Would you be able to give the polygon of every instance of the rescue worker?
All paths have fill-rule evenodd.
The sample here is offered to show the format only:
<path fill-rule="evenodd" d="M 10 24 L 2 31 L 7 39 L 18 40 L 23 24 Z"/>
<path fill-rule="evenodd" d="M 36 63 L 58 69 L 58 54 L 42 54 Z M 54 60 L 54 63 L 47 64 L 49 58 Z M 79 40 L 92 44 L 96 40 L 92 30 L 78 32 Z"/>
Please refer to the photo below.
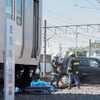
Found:
<path fill-rule="evenodd" d="M 41 80 L 40 73 L 41 75 L 41 71 L 40 62 L 39 63 L 33 76 L 34 76 L 33 78 L 33 82 L 34 80 L 36 82 Z"/>
<path fill-rule="evenodd" d="M 80 84 L 78 75 L 79 71 L 78 73 L 79 60 L 76 56 L 75 58 L 75 54 L 72 52 L 70 52 L 69 55 L 70 58 L 69 61 L 67 72 L 69 76 L 69 81 L 68 88 L 66 89 L 70 90 L 71 88 L 71 86 L 73 78 L 74 78 L 75 83 L 79 90 L 80 88 Z"/>
<path fill-rule="evenodd" d="M 59 79 L 59 66 L 61 65 L 59 61 L 59 56 L 57 54 L 52 61 L 51 66 L 52 64 L 52 71 L 51 76 L 52 74 L 51 84 L 50 82 L 51 86 L 56 79 L 56 87 L 58 87 Z"/>

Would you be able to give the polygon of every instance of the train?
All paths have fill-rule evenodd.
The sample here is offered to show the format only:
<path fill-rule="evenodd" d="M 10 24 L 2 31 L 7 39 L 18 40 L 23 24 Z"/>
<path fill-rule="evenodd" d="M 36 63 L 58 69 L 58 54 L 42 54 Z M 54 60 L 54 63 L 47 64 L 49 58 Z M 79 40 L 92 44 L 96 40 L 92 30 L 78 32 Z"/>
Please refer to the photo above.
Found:
<path fill-rule="evenodd" d="M 41 40 L 42 22 L 42 0 L 0 0 L 0 90 L 1 92 L 4 86 L 4 52 L 3 54 L 4 46 L 4 41 L 5 23 L 5 19 L 8 18 L 14 21 L 15 21 L 15 29 L 16 27 L 15 36 L 15 86 L 23 89 L 24 87 L 29 86 L 35 74 L 35 71 L 38 65 L 40 57 L 41 47 Z"/>

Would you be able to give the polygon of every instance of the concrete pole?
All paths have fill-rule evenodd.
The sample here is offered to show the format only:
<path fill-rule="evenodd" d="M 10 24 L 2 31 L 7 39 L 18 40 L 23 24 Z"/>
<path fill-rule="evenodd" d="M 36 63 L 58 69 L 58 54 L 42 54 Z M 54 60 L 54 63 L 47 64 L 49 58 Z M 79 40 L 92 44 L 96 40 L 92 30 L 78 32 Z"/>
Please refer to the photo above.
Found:
<path fill-rule="evenodd" d="M 61 62 L 61 52 L 62 50 L 61 43 L 59 43 L 59 55 L 60 53 L 59 57 L 60 55 L 59 59 Z"/>
<path fill-rule="evenodd" d="M 43 77 L 46 77 L 46 19 L 44 22 L 44 48 L 43 61 Z"/>
<path fill-rule="evenodd" d="M 76 0 L 74 0 L 74 6 L 76 6 Z"/>
<path fill-rule="evenodd" d="M 75 54 L 77 58 L 77 45 L 78 33 L 76 33 L 76 54 Z"/>
<path fill-rule="evenodd" d="M 91 39 L 89 39 L 89 57 L 91 57 Z"/>

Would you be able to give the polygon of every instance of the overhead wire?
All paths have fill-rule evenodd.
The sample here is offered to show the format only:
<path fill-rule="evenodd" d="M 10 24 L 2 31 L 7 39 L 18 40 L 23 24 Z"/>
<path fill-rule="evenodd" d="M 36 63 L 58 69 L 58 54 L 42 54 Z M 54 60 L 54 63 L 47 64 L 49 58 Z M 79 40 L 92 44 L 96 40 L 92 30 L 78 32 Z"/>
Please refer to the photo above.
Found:
<path fill-rule="evenodd" d="M 64 21 L 65 19 L 70 21 L 71 20 L 72 21 L 73 20 L 75 22 L 81 22 L 79 20 L 77 21 L 65 16 L 60 13 L 58 13 L 54 11 L 51 10 L 52 14 L 53 12 L 54 14 L 53 13 L 52 16 L 56 14 L 56 15 L 60 15 L 62 18 L 63 16 L 62 20 L 64 18 Z M 49 10 L 48 9 L 48 11 L 49 11 Z M 69 22 L 68 23 L 69 25 Z M 73 22 L 71 22 L 71 23 L 72 23 Z"/>
<path fill-rule="evenodd" d="M 75 42 L 73 41 L 74 42 L 67 41 L 67 43 L 65 42 L 61 42 L 62 46 L 67 46 L 71 47 L 71 46 L 75 47 Z M 87 42 L 83 41 L 82 43 L 82 41 L 78 43 L 78 47 L 82 46 L 80 45 L 87 46 Z M 57 43 L 50 42 L 54 45 L 51 45 L 53 46 L 52 49 L 54 46 L 59 47 L 58 42 L 54 41 Z M 63 38 L 61 36 L 60 40 L 62 41 Z M 80 41 L 79 38 L 78 41 Z M 51 47 L 52 46 L 50 46 L 50 47 Z"/>
<path fill-rule="evenodd" d="M 52 19 L 53 20 L 57 20 L 55 21 L 59 23 L 62 24 L 60 23 L 65 24 L 65 22 L 68 23 L 70 23 L 66 21 L 68 20 L 64 20 L 58 19 L 57 18 L 45 15 L 46 17 Z M 54 23 L 54 22 L 53 21 L 53 23 Z"/>
<path fill-rule="evenodd" d="M 65 39 L 65 36 L 64 35 L 62 35 L 63 33 L 60 33 L 61 35 L 60 35 L 61 37 L 60 37 L 60 40 L 62 38 Z M 75 39 L 75 38 L 71 38 L 67 36 L 67 39 Z M 83 35 L 84 36 L 84 34 Z M 90 37 L 92 37 L 90 36 Z M 82 41 L 82 42 L 84 42 Z M 58 33 L 58 32 L 57 32 Z M 87 37 L 87 36 L 86 36 Z M 94 37 L 95 38 L 95 37 Z M 81 40 L 82 40 L 82 39 Z M 84 39 L 83 39 L 84 40 Z"/>
<path fill-rule="evenodd" d="M 100 9 L 88 0 L 85 0 L 96 8 L 98 9 Z"/>
<path fill-rule="evenodd" d="M 82 40 L 82 38 L 78 38 L 78 42 L 79 46 L 82 44 L 87 45 L 89 38 L 89 36 L 87 40 L 86 38 Z M 62 37 L 61 35 L 60 40 L 63 42 L 60 44 L 69 45 L 67 44 L 75 45 L 75 43 L 76 42 L 72 41 L 70 42 L 67 37 L 67 43 L 69 44 L 64 43 L 64 41 L 62 41 L 66 38 L 63 36 Z M 55 42 L 59 43 L 57 41 L 57 40 Z M 76 39 L 74 38 L 73 38 L 74 40 Z M 86 39 L 86 40 L 85 41 L 85 39 Z M 72 42 L 72 43 L 71 44 L 71 42 Z M 73 44 L 73 43 L 74 43 L 74 44 Z"/>
<path fill-rule="evenodd" d="M 78 37 L 78 44 L 80 45 L 80 44 L 85 44 L 86 45 L 88 43 L 88 39 L 86 43 L 86 40 L 84 38 L 82 42 L 82 39 Z M 95 8 L 89 8 L 88 6 L 87 9 L 96 9 L 97 10 L 97 9 L 99 10 L 95 5 L 91 3 L 90 1 L 86 0 L 88 3 L 90 3 L 92 6 L 94 6 Z M 83 34 L 81 33 L 81 35 L 83 35 L 83 36 L 85 35 L 86 37 L 88 37 L 88 38 L 91 37 L 91 38 L 98 38 L 98 37 L 93 37 L 89 35 Z M 73 45 L 76 43 L 72 41 L 70 43 Z M 64 37 L 60 37 L 60 39 L 64 40 L 65 39 Z M 52 17 L 51 20 L 54 21 L 55 19 Z M 66 45 L 66 43 L 62 42 L 62 44 Z M 68 18 L 64 16 L 61 14 L 61 16 L 63 16 L 65 18 Z M 54 22 L 57 22 L 59 23 L 58 20 L 56 19 L 57 21 Z M 57 14 L 57 12 L 53 12 L 54 13 Z M 62 34 L 60 31 L 57 31 Z M 52 12 L 51 10 L 47 10 Z M 67 45 L 69 45 L 69 41 Z M 83 8 L 86 8 L 86 7 L 83 7 Z M 50 18 L 51 16 L 48 16 Z M 68 39 L 68 37 L 67 38 Z M 74 39 L 75 40 L 75 38 Z M 97 0 L 98 1 L 98 0 Z M 82 6 L 81 6 L 82 7 Z M 62 36 L 62 35 L 61 35 Z M 60 41 L 61 42 L 61 41 Z M 72 43 L 71 43 L 72 42 Z M 74 43 L 74 44 L 73 44 Z"/>
<path fill-rule="evenodd" d="M 63 22 L 58 20 L 49 16 L 46 17 L 48 21 L 48 24 L 52 23 L 51 24 L 52 27 L 52 24 L 55 25 L 55 23 L 59 25 L 63 25 L 65 23 Z"/>
<path fill-rule="evenodd" d="M 92 37 L 92 38 L 99 38 L 100 39 L 100 37 L 96 37 L 96 36 L 93 37 L 92 35 L 88 35 L 88 32 L 87 33 L 86 32 L 85 33 L 84 32 L 78 32 L 78 33 L 82 34 L 88 37 Z M 59 26 L 57 27 L 59 30 L 62 31 L 63 33 L 67 33 L 65 32 L 61 28 L 59 28 Z M 76 31 L 74 31 L 76 33 Z M 92 32 L 91 33 L 92 33 Z M 86 33 L 86 34 L 85 34 Z"/>
<path fill-rule="evenodd" d="M 100 10 L 100 8 L 99 8 L 92 3 L 90 1 L 86 0 L 87 2 L 91 4 L 91 5 L 95 7 L 95 8 L 84 6 L 80 6 L 79 4 L 75 4 L 76 8 L 77 7 L 88 9 Z"/>
<path fill-rule="evenodd" d="M 78 22 L 82 21 L 84 19 L 78 18 L 80 17 L 75 18 L 69 15 L 64 12 L 65 13 L 61 12 L 65 10 L 59 10 L 59 11 L 56 9 L 54 9 L 50 8 L 50 10 L 46 8 L 43 9 L 47 9 L 49 11 L 54 12 L 64 17 Z M 85 21 L 84 21 L 85 23 L 87 22 Z M 46 5 L 45 4 L 45 6 L 46 6 Z M 51 9 L 52 9 L 52 10 L 51 11 Z M 63 13 L 63 14 L 62 15 L 62 13 Z M 66 16 L 65 17 L 65 15 L 66 15 Z M 68 16 L 68 17 L 67 18 L 67 16 Z M 79 21 L 79 20 L 80 20 L 81 21 Z"/>
<path fill-rule="evenodd" d="M 100 5 L 100 1 L 99 0 L 95 0 L 99 3 Z"/>

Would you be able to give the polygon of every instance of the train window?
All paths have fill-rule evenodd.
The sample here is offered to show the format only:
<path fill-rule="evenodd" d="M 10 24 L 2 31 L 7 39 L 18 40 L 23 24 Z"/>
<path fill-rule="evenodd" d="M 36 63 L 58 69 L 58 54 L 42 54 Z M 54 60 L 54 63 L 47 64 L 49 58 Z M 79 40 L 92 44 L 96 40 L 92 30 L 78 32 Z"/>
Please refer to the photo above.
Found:
<path fill-rule="evenodd" d="M 32 53 L 31 57 L 34 58 L 36 58 L 38 51 L 38 46 L 39 32 L 39 1 L 38 0 L 34 0 L 34 18 L 33 23 L 34 21 L 34 26 L 33 39 L 33 44 Z"/>
<path fill-rule="evenodd" d="M 17 0 L 16 3 L 16 21 L 17 25 L 21 26 L 22 24 L 22 0 Z"/>
<path fill-rule="evenodd" d="M 13 0 L 6 0 L 6 17 L 10 19 L 13 19 Z"/>

